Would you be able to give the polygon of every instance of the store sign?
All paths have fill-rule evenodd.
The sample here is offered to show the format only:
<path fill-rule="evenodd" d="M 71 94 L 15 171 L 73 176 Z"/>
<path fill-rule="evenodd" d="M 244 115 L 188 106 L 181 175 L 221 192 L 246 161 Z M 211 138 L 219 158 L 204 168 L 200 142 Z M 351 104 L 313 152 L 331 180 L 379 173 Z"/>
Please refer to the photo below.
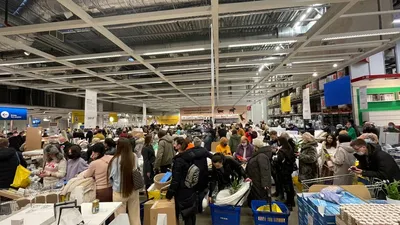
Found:
<path fill-rule="evenodd" d="M 367 87 L 365 86 L 361 87 L 359 89 L 360 108 L 361 110 L 365 110 L 368 109 L 368 104 Z"/>
<path fill-rule="evenodd" d="M 87 128 L 95 128 L 97 124 L 97 92 L 89 90 L 86 90 L 85 97 L 85 114 L 84 127 Z"/>
<path fill-rule="evenodd" d="M 49 125 L 48 135 L 52 136 L 54 135 L 58 135 L 58 123 L 56 122 L 50 122 Z"/>
<path fill-rule="evenodd" d="M 0 120 L 27 120 L 27 109 L 25 108 L 16 108 L 0 107 Z"/>
<path fill-rule="evenodd" d="M 303 119 L 311 119 L 311 114 L 310 103 L 309 88 L 307 88 L 303 90 Z"/>

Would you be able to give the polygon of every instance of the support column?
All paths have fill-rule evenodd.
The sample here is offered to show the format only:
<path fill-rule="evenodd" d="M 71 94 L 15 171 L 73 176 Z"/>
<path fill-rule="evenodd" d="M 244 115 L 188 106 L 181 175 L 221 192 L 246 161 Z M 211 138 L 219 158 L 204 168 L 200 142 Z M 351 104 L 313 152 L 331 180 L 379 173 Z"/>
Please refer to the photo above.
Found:
<path fill-rule="evenodd" d="M 147 104 L 143 103 L 143 113 L 142 118 L 143 116 L 142 121 L 142 126 L 147 125 L 147 116 L 146 105 Z"/>
<path fill-rule="evenodd" d="M 33 124 L 32 123 L 33 118 L 31 114 L 28 118 L 28 123 L 29 127 L 32 127 Z"/>
<path fill-rule="evenodd" d="M 395 52 L 396 66 L 396 73 L 400 73 L 400 42 L 399 40 L 396 44 L 395 48 Z"/>
<path fill-rule="evenodd" d="M 384 52 L 380 52 L 376 54 L 369 57 L 369 74 L 372 75 L 377 75 L 386 74 Z"/>

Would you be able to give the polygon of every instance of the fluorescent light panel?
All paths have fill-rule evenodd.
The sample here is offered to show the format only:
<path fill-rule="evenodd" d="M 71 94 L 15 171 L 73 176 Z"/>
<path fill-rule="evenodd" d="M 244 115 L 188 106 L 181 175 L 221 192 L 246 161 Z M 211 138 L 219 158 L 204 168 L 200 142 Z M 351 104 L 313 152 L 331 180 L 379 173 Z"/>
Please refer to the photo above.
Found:
<path fill-rule="evenodd" d="M 233 67 L 248 66 L 257 66 L 261 63 L 249 63 L 245 64 L 233 64 L 227 65 L 224 67 Z"/>
<path fill-rule="evenodd" d="M 318 60 L 302 61 L 296 61 L 291 63 L 294 64 L 301 64 L 312 63 L 327 62 L 333 62 L 340 61 L 344 61 L 344 59 L 327 59 L 325 60 Z"/>
<path fill-rule="evenodd" d="M 248 43 L 238 44 L 228 45 L 229 48 L 238 47 L 254 46 L 261 45 L 271 45 L 280 44 L 284 44 L 289 43 L 287 44 L 295 43 L 298 41 L 296 40 L 290 40 L 286 41 L 282 41 L 268 42 L 262 42 L 252 43 Z"/>
<path fill-rule="evenodd" d="M 166 69 L 160 71 L 166 72 L 177 71 L 192 70 L 208 69 L 210 67 L 195 67 L 193 68 L 184 68 L 170 69 Z"/>
<path fill-rule="evenodd" d="M 393 22 L 395 24 L 399 24 L 400 23 L 400 19 L 394 19 Z"/>
<path fill-rule="evenodd" d="M 177 53 L 192 52 L 199 51 L 203 51 L 206 49 L 204 48 L 192 48 L 194 49 L 189 49 L 173 50 L 168 51 L 152 52 L 144 53 L 143 55 L 157 55 L 164 54 Z"/>
<path fill-rule="evenodd" d="M 107 55 L 93 56 L 89 56 L 85 57 L 77 58 L 66 59 L 66 61 L 74 61 L 83 60 L 96 59 L 109 58 L 120 57 L 123 55 L 119 54 L 114 54 L 116 55 Z"/>
<path fill-rule="evenodd" d="M 48 61 L 32 61 L 30 62 L 22 62 L 6 63 L 0 63 L 0 66 L 8 66 L 17 65 L 30 64 L 41 63 L 45 63 Z"/>
<path fill-rule="evenodd" d="M 324 38 L 322 39 L 323 41 L 330 40 L 350 39 L 355 38 L 368 37 L 384 35 L 388 35 L 399 34 L 400 32 L 400 31 L 395 31 L 391 32 L 384 32 L 376 33 L 362 34 L 356 35 L 340 36 Z"/>

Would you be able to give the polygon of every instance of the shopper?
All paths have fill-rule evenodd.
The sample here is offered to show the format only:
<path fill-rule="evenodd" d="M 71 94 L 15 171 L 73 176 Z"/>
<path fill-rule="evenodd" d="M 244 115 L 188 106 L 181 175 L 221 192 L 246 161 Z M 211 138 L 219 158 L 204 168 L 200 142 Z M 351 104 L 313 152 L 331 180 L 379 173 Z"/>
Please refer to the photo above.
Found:
<path fill-rule="evenodd" d="M 338 138 L 339 144 L 336 151 L 334 155 L 331 159 L 333 164 L 332 168 L 334 172 L 333 176 L 340 176 L 332 181 L 334 185 L 351 185 L 353 182 L 353 176 L 347 176 L 345 175 L 350 174 L 349 168 L 354 165 L 356 159 L 354 156 L 354 149 L 350 146 L 351 138 L 348 134 L 342 134 L 338 136 Z"/>
<path fill-rule="evenodd" d="M 212 142 L 215 142 L 216 140 L 216 134 L 215 130 L 211 129 L 210 130 L 205 139 L 204 140 L 204 146 L 208 151 L 212 151 L 211 146 L 212 146 Z"/>
<path fill-rule="evenodd" d="M 354 140 L 359 136 L 357 132 L 357 128 L 356 128 L 353 120 L 348 120 L 346 124 L 346 129 L 348 133 L 348 134 L 352 139 L 353 140 Z"/>
<path fill-rule="evenodd" d="M 310 133 L 306 132 L 302 136 L 303 143 L 302 144 L 301 150 L 299 156 L 299 180 L 302 181 L 310 179 L 313 179 L 318 177 L 318 156 L 316 148 L 318 145 L 314 138 Z"/>
<path fill-rule="evenodd" d="M 118 141 L 116 153 L 111 160 L 108 168 L 110 183 L 112 184 L 113 194 L 113 202 L 122 202 L 122 205 L 116 210 L 115 217 L 122 213 L 126 213 L 128 208 L 128 213 L 130 225 L 140 225 L 140 212 L 139 191 L 134 190 L 134 185 L 132 177 L 133 171 L 137 166 L 137 162 L 136 155 L 132 152 L 131 145 L 130 141 L 126 138 L 120 138 Z"/>
<path fill-rule="evenodd" d="M 61 151 L 56 145 L 50 144 L 44 148 L 44 158 L 46 161 L 44 168 L 39 175 L 43 180 L 43 186 L 46 187 L 55 187 L 58 182 L 66 176 L 67 163 L 64 157 L 64 155 Z"/>
<path fill-rule="evenodd" d="M 166 131 L 162 130 L 158 133 L 159 141 L 158 148 L 154 167 L 156 174 L 160 172 L 164 173 L 168 172 L 171 168 L 172 160 L 175 154 L 174 148 L 173 137 L 169 135 L 166 135 Z"/>
<path fill-rule="evenodd" d="M 92 130 L 88 130 L 86 134 L 86 139 L 90 145 L 90 142 L 91 144 L 94 134 L 93 136 L 93 131 Z"/>
<path fill-rule="evenodd" d="M 142 151 L 145 143 L 145 139 L 143 137 L 139 137 L 135 142 L 135 145 L 134 152 L 139 159 L 142 155 Z"/>
<path fill-rule="evenodd" d="M 105 154 L 108 155 L 114 155 L 116 151 L 116 145 L 115 141 L 111 138 L 106 138 L 104 141 L 104 146 L 106 151 Z"/>
<path fill-rule="evenodd" d="M 217 144 L 216 151 L 217 153 L 221 153 L 225 155 L 226 156 L 232 156 L 231 150 L 229 145 L 227 143 L 228 141 L 226 137 L 224 137 L 220 139 L 220 142 L 218 146 Z"/>
<path fill-rule="evenodd" d="M 24 143 L 25 142 L 21 135 L 16 131 L 14 131 L 12 135 L 9 139 L 8 142 L 9 142 L 9 146 L 7 147 L 13 148 L 18 151 L 19 151 L 21 147 Z"/>
<path fill-rule="evenodd" d="M 320 160 L 321 158 L 319 170 L 320 168 L 320 177 L 326 177 L 334 175 L 332 169 L 333 165 L 331 159 L 331 157 L 335 154 L 337 146 L 337 142 L 335 136 L 331 134 L 327 134 L 325 141 L 322 144 L 322 148 L 320 154 Z"/>
<path fill-rule="evenodd" d="M 219 127 L 218 132 L 219 138 L 227 137 L 227 132 L 226 128 L 224 124 L 221 124 L 220 129 Z"/>
<path fill-rule="evenodd" d="M 278 139 L 278 143 L 280 147 L 277 151 L 276 155 L 273 159 L 278 165 L 279 170 L 279 174 L 277 177 L 278 181 L 282 187 L 283 190 L 286 194 L 286 199 L 285 203 L 291 212 L 295 205 L 294 196 L 295 198 L 295 193 L 291 175 L 293 174 L 294 166 L 296 159 L 293 149 L 286 137 L 281 135 Z"/>
<path fill-rule="evenodd" d="M 172 175 L 171 184 L 168 189 L 166 196 L 166 198 L 170 200 L 174 197 L 175 201 L 175 207 L 177 219 L 182 215 L 185 225 L 196 225 L 196 214 L 198 210 L 196 203 L 197 196 L 196 195 L 196 191 L 194 187 L 188 187 L 186 183 L 189 169 L 194 162 L 195 155 L 191 150 L 186 150 L 187 146 L 187 143 L 185 139 L 181 137 L 176 139 L 176 143 L 175 148 L 179 153 L 174 157 L 173 162 Z"/>
<path fill-rule="evenodd" d="M 99 138 L 101 140 L 105 140 L 105 137 L 103 133 L 102 134 L 102 130 L 98 130 L 94 132 L 94 134 L 93 138 Z"/>
<path fill-rule="evenodd" d="M 230 137 L 229 142 L 229 146 L 231 150 L 232 154 L 234 154 L 237 150 L 238 147 L 241 142 L 241 137 L 238 133 L 236 129 L 233 129 L 232 131 L 232 135 Z"/>
<path fill-rule="evenodd" d="M 235 158 L 239 160 L 241 162 L 247 162 L 252 156 L 254 151 L 254 147 L 245 136 L 242 136 L 241 139 L 241 143 L 238 147 L 237 151 L 235 154 Z"/>
<path fill-rule="evenodd" d="M 271 190 L 271 165 L 270 160 L 272 156 L 272 151 L 270 146 L 263 146 L 263 141 L 259 139 L 254 139 L 254 153 L 247 163 L 246 169 L 246 173 L 251 180 L 252 180 L 252 184 L 250 192 L 248 198 L 248 204 L 251 205 L 251 200 L 264 200 L 268 199 L 268 194 Z"/>
<path fill-rule="evenodd" d="M 130 141 L 133 151 L 134 151 L 134 150 L 136 146 L 136 139 L 130 131 L 128 134 L 128 138 Z"/>
<path fill-rule="evenodd" d="M 239 181 L 247 177 L 245 172 L 242 166 L 236 161 L 231 157 L 225 157 L 222 153 L 217 153 L 212 156 L 212 164 L 213 164 L 210 184 L 209 187 L 209 202 L 212 202 L 212 198 L 215 193 L 214 192 L 217 186 L 218 190 L 222 190 L 226 188 L 231 186 L 234 179 Z"/>
<path fill-rule="evenodd" d="M 392 132 L 399 133 L 400 131 L 393 122 L 390 122 L 389 121 L 388 126 L 385 130 L 385 132 Z"/>
<path fill-rule="evenodd" d="M 213 155 L 206 149 L 202 147 L 201 146 L 202 141 L 197 137 L 195 137 L 193 141 L 194 146 L 195 147 L 189 150 L 195 154 L 195 158 L 193 163 L 198 167 L 200 171 L 199 176 L 199 181 L 195 188 L 197 192 L 198 198 L 198 213 L 202 213 L 203 210 L 201 202 L 206 195 L 208 191 L 209 177 L 209 170 L 208 166 L 207 157 L 211 159 Z"/>
<path fill-rule="evenodd" d="M 379 139 L 379 131 L 375 126 L 373 123 L 369 122 L 365 122 L 363 126 L 363 134 L 366 133 L 371 133 L 375 134 Z"/>
<path fill-rule="evenodd" d="M 246 133 L 245 134 L 246 138 L 247 138 L 249 143 L 252 143 L 253 139 L 253 130 L 251 126 L 249 126 Z"/>
<path fill-rule="evenodd" d="M 186 135 L 188 136 L 185 138 L 186 144 L 187 142 L 187 146 L 186 150 L 188 150 L 194 148 L 194 145 L 192 137 L 190 135 Z"/>
<path fill-rule="evenodd" d="M 355 151 L 354 155 L 359 162 L 358 167 L 352 166 L 351 169 L 354 173 L 359 174 L 365 177 L 378 178 L 382 180 L 389 180 L 391 183 L 395 180 L 400 180 L 400 170 L 397 164 L 391 155 L 381 149 L 379 145 L 371 143 L 367 143 L 361 139 L 357 139 L 352 141 L 350 145 Z"/>
<path fill-rule="evenodd" d="M 63 153 L 66 157 L 69 150 L 69 148 L 73 146 L 73 144 L 69 142 L 67 138 L 63 136 L 60 136 L 58 140 L 59 140 L 60 145 L 60 149 L 62 153 Z"/>
<path fill-rule="evenodd" d="M 8 139 L 4 138 L 0 138 L 0 179 L 0 189 L 8 189 L 13 182 L 17 166 L 20 164 L 24 167 L 27 167 L 27 164 L 22 155 L 22 153 L 14 149 L 9 147 L 9 143 Z"/>
<path fill-rule="evenodd" d="M 107 170 L 108 172 L 108 165 L 112 158 L 113 157 L 109 155 L 105 155 L 105 149 L 103 143 L 97 143 L 88 148 L 92 151 L 90 156 L 93 161 L 89 165 L 88 169 L 84 173 L 84 178 L 93 177 L 96 184 L 96 198 L 100 200 L 100 202 L 112 202 L 112 190 L 111 185 L 108 181 Z"/>
<path fill-rule="evenodd" d="M 278 144 L 278 135 L 276 131 L 274 130 L 273 130 L 269 132 L 270 138 L 269 145 L 272 146 L 277 146 Z"/>
<path fill-rule="evenodd" d="M 143 171 L 144 181 L 146 186 L 146 190 L 153 184 L 154 172 L 154 163 L 156 158 L 155 156 L 155 152 L 152 145 L 153 139 L 151 134 L 147 134 L 149 135 L 146 135 L 142 152 L 143 160 Z"/>
<path fill-rule="evenodd" d="M 73 145 L 68 149 L 67 154 L 67 159 L 68 157 L 67 166 L 67 170 L 65 180 L 68 181 L 73 178 L 78 174 L 84 171 L 88 168 L 88 165 L 86 161 L 82 158 L 81 157 L 81 147 L 78 145 Z"/>

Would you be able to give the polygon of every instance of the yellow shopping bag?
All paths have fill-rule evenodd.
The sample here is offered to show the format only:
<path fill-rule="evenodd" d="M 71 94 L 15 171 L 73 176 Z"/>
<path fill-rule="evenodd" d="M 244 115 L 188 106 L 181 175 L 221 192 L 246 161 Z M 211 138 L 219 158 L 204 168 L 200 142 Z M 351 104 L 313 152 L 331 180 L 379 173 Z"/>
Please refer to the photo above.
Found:
<path fill-rule="evenodd" d="M 257 211 L 267 212 L 271 212 L 270 207 L 269 205 L 263 205 L 265 206 L 261 206 L 257 208 Z M 282 210 L 281 209 L 277 204 L 273 203 L 272 206 L 272 212 L 281 213 L 282 213 Z"/>
<path fill-rule="evenodd" d="M 13 182 L 11 185 L 11 187 L 18 188 L 25 188 L 30 185 L 30 179 L 29 177 L 31 173 L 30 170 L 27 169 L 21 165 L 20 164 L 20 160 L 18 154 L 16 152 L 19 165 L 17 166 Z"/>

